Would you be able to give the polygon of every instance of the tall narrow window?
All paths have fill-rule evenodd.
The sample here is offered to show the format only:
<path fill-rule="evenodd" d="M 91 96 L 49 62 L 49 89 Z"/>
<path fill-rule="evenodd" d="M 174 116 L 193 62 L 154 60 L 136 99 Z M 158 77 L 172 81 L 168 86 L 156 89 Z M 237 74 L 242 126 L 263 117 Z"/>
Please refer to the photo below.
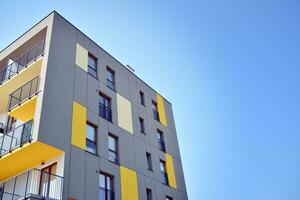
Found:
<path fill-rule="evenodd" d="M 140 131 L 141 133 L 145 134 L 145 130 L 144 119 L 140 117 L 139 117 Z"/>
<path fill-rule="evenodd" d="M 97 152 L 97 137 L 96 133 L 97 129 L 96 126 L 91 124 L 92 123 L 87 122 L 86 129 L 86 150 L 89 152 L 96 154 Z"/>
<path fill-rule="evenodd" d="M 155 101 L 152 101 L 152 105 L 153 117 L 155 120 L 159 121 L 159 116 L 157 104 Z"/>
<path fill-rule="evenodd" d="M 144 94 L 141 90 L 139 93 L 140 97 L 140 102 L 144 107 L 145 105 L 145 99 Z"/>
<path fill-rule="evenodd" d="M 111 134 L 109 134 L 108 144 L 109 150 L 109 160 L 113 162 L 118 163 L 119 159 L 118 161 L 118 138 L 115 136 Z"/>
<path fill-rule="evenodd" d="M 167 185 L 168 185 L 168 177 L 166 169 L 166 165 L 165 161 L 161 160 L 160 161 L 160 169 L 162 178 L 162 182 Z"/>
<path fill-rule="evenodd" d="M 39 194 L 43 196 L 44 197 L 49 197 L 49 194 L 50 190 L 52 194 L 53 187 L 55 187 L 55 183 L 53 183 L 53 179 L 55 179 L 56 178 L 54 174 L 56 174 L 57 164 L 57 162 L 46 167 L 41 170 L 40 179 L 39 184 L 40 182 L 39 189 Z"/>
<path fill-rule="evenodd" d="M 106 77 L 107 81 L 107 87 L 108 87 L 113 90 L 115 91 L 115 73 L 111 68 L 107 67 L 107 79 Z"/>
<path fill-rule="evenodd" d="M 158 129 L 157 130 L 157 136 L 159 147 L 161 151 L 166 152 L 166 150 L 164 138 L 163 132 Z"/>
<path fill-rule="evenodd" d="M 97 59 L 96 57 L 89 53 L 88 56 L 88 73 L 96 78 L 97 78 Z"/>
<path fill-rule="evenodd" d="M 152 200 L 152 190 L 148 188 L 146 188 L 147 200 Z"/>
<path fill-rule="evenodd" d="M 101 93 L 100 92 L 99 103 L 99 115 L 109 121 L 112 121 L 111 108 L 111 99 L 105 95 Z"/>
<path fill-rule="evenodd" d="M 151 154 L 148 152 L 146 152 L 147 163 L 148 169 L 148 170 L 153 171 L 152 165 L 152 161 Z"/>
<path fill-rule="evenodd" d="M 113 180 L 113 176 L 101 172 L 100 174 L 99 181 L 99 199 L 102 200 L 114 200 Z"/>
<path fill-rule="evenodd" d="M 166 196 L 166 200 L 173 200 L 173 198 L 169 196 Z"/>

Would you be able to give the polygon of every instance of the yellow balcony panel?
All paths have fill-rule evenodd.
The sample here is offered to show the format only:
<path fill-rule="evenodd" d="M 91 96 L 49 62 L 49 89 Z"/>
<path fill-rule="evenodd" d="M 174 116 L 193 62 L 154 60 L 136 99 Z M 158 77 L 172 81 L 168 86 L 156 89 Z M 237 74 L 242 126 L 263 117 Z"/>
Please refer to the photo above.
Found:
<path fill-rule="evenodd" d="M 35 111 L 37 99 L 37 96 L 35 96 L 30 99 L 27 100 L 20 105 L 12 109 L 9 113 L 10 116 L 18 119 L 22 121 L 26 122 L 34 118 Z"/>
<path fill-rule="evenodd" d="M 9 80 L 3 83 L 4 84 L 0 86 L 0 97 L 8 97 L 6 98 L 1 98 L 0 105 L 0 113 L 5 111 L 7 108 L 8 101 L 9 99 L 9 95 L 16 90 L 21 87 L 29 81 L 36 77 L 40 75 L 41 68 L 43 59 L 43 57 L 40 57 L 39 59 L 29 65 L 23 70 Z"/>
<path fill-rule="evenodd" d="M 1 182 L 24 171 L 42 163 L 43 162 L 50 159 L 63 153 L 63 151 L 54 147 L 51 146 L 38 141 L 34 141 L 36 142 L 28 143 L 26 144 L 21 147 L 14 150 L 10 153 L 9 154 L 5 154 L 1 159 L 0 157 L 0 182 Z"/>

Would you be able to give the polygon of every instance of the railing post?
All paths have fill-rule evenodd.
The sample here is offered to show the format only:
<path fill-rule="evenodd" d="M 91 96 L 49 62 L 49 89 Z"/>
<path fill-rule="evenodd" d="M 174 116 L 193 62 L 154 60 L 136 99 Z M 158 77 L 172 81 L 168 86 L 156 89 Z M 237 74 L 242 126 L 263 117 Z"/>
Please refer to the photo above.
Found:
<path fill-rule="evenodd" d="M 0 159 L 2 155 L 2 153 L 3 145 L 5 137 L 5 135 L 1 136 L 3 137 L 0 151 Z"/>
<path fill-rule="evenodd" d="M 29 99 L 31 99 L 31 94 L 32 86 L 32 82 L 35 80 L 33 79 L 30 84 L 29 95 Z"/>
<path fill-rule="evenodd" d="M 20 93 L 18 105 L 22 104 L 21 103 L 21 99 L 23 90 L 23 86 L 22 88 L 21 86 L 20 91 L 21 89 Z"/>
<path fill-rule="evenodd" d="M 27 189 L 29 178 L 29 174 L 30 170 L 29 172 L 28 170 L 26 180 L 25 192 L 25 196 L 24 196 L 26 200 L 27 193 Z"/>
<path fill-rule="evenodd" d="M 15 193 L 14 195 L 15 191 L 16 183 L 17 179 L 17 175 L 15 178 L 13 190 L 12 196 L 12 200 L 14 200 L 14 197 Z"/>
<path fill-rule="evenodd" d="M 9 152 L 11 152 L 12 143 L 12 141 L 13 143 L 15 128 L 12 132 L 11 144 L 10 145 Z"/>

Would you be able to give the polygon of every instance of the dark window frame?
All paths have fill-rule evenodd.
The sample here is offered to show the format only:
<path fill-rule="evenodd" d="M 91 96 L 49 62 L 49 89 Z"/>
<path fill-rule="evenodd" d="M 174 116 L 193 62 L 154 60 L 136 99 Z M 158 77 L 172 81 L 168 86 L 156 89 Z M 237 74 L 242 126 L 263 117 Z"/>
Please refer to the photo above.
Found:
<path fill-rule="evenodd" d="M 118 137 L 115 135 L 111 133 L 108 133 L 108 147 L 109 157 L 109 161 L 114 162 L 112 163 L 117 163 L 118 165 L 119 161 L 119 144 Z M 115 145 L 116 149 L 115 150 L 111 149 L 110 150 L 109 143 L 109 139 L 110 137 L 114 139 L 115 141 Z M 111 160 L 110 157 L 110 153 L 113 153 L 115 156 L 115 160 Z"/>
<path fill-rule="evenodd" d="M 86 141 L 88 141 L 94 144 L 95 148 L 95 152 L 92 152 L 87 149 L 87 144 L 86 147 L 86 151 L 93 154 L 98 155 L 97 141 L 98 139 L 97 132 L 98 128 L 97 125 L 94 124 L 88 121 L 86 123 L 87 127 L 88 125 L 94 128 L 95 132 L 95 136 L 94 140 L 96 141 L 93 141 L 87 138 L 87 135 L 86 137 Z"/>
<path fill-rule="evenodd" d="M 88 74 L 89 74 L 95 78 L 99 77 L 98 76 L 97 73 L 98 75 L 98 59 L 95 55 L 90 52 L 88 52 L 88 59 L 91 58 L 94 60 L 95 64 L 95 69 L 89 65 L 89 61 L 88 64 L 87 68 Z M 90 71 L 90 70 L 94 72 L 92 74 Z"/>
<path fill-rule="evenodd" d="M 147 200 L 153 200 L 152 191 L 150 188 L 146 188 L 146 190 Z"/>
<path fill-rule="evenodd" d="M 107 84 L 106 82 L 107 87 L 113 90 L 114 91 L 116 91 L 116 87 L 115 76 L 115 72 L 111 67 L 107 66 L 106 68 L 106 72 L 111 74 L 112 76 L 112 78 L 113 80 L 108 79 L 107 75 L 106 78 Z"/>
<path fill-rule="evenodd" d="M 147 164 L 147 168 L 149 171 L 153 171 L 152 158 L 152 157 L 151 153 L 147 152 L 146 153 Z"/>
<path fill-rule="evenodd" d="M 146 134 L 145 129 L 145 122 L 144 118 L 140 117 L 139 118 L 140 132 L 144 134 Z"/>
<path fill-rule="evenodd" d="M 140 97 L 140 104 L 144 106 L 146 106 L 145 103 L 145 96 L 144 91 L 143 93 L 140 89 L 139 93 Z"/>
<path fill-rule="evenodd" d="M 159 149 L 164 152 L 166 153 L 166 145 L 164 136 L 164 132 L 159 129 L 157 129 L 157 138 L 159 146 Z"/>
<path fill-rule="evenodd" d="M 160 171 L 163 177 L 163 184 L 168 185 L 169 185 L 168 175 L 166 167 L 166 161 L 165 161 L 161 159 L 160 158 L 160 163 L 158 164 L 160 164 L 159 168 L 160 166 Z M 161 163 L 163 167 L 165 169 L 163 170 L 161 169 Z"/>
<path fill-rule="evenodd" d="M 111 102 L 111 98 L 103 93 L 101 92 L 99 92 L 99 98 L 104 98 L 103 99 L 103 104 L 100 103 L 100 99 L 99 100 L 99 116 L 100 116 L 105 119 L 111 122 L 112 122 L 112 117 Z M 100 112 L 100 108 L 102 104 L 103 109 L 103 113 Z M 108 102 L 108 106 L 106 106 L 106 102 Z"/>
<path fill-rule="evenodd" d="M 153 118 L 159 122 L 160 122 L 160 120 L 159 115 L 157 101 L 156 103 L 153 99 L 152 101 L 152 106 Z"/>
<path fill-rule="evenodd" d="M 103 171 L 100 171 L 99 174 L 100 177 L 101 175 L 105 177 L 105 181 L 104 185 L 105 184 L 104 188 L 102 187 L 101 186 L 99 181 L 99 191 L 101 191 L 101 189 L 104 190 L 105 194 L 105 200 L 111 200 L 111 198 L 107 195 L 109 195 L 108 191 L 111 192 L 112 192 L 113 198 L 114 200 L 114 176 L 110 174 Z M 108 189 L 107 177 L 111 180 L 110 187 L 112 189 Z"/>

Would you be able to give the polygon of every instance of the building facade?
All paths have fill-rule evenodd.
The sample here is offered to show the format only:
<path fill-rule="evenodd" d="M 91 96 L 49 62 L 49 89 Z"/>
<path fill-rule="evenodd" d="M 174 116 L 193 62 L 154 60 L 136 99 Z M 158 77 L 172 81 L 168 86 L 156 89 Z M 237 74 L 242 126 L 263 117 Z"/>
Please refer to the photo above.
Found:
<path fill-rule="evenodd" d="M 25 199 L 114 200 L 152 200 L 183 200 L 187 199 L 187 195 L 171 104 L 134 74 L 131 69 L 123 65 L 56 12 L 54 11 L 0 52 L 0 199 L 6 200 Z"/>

